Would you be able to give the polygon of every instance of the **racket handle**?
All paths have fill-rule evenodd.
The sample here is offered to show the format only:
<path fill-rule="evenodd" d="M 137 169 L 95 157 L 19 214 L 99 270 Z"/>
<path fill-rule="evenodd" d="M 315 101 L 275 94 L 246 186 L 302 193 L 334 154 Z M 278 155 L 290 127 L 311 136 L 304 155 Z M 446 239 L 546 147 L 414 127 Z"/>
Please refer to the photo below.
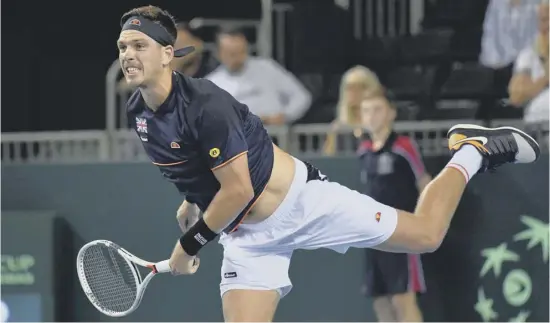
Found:
<path fill-rule="evenodd" d="M 166 273 L 171 271 L 169 264 L 169 260 L 165 260 L 157 263 L 155 265 L 156 268 L 158 273 Z"/>

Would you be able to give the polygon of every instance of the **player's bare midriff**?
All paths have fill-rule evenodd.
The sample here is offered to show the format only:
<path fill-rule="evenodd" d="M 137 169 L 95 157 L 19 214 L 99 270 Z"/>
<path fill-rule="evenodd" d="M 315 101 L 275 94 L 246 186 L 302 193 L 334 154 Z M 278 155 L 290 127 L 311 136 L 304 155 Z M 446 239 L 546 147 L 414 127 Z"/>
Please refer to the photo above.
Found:
<path fill-rule="evenodd" d="M 274 161 L 272 173 L 265 189 L 248 215 L 244 218 L 243 223 L 251 224 L 260 222 L 264 220 L 274 213 L 275 211 L 285 198 L 289 190 L 295 174 L 295 162 L 294 158 L 273 144 L 274 154 Z"/>

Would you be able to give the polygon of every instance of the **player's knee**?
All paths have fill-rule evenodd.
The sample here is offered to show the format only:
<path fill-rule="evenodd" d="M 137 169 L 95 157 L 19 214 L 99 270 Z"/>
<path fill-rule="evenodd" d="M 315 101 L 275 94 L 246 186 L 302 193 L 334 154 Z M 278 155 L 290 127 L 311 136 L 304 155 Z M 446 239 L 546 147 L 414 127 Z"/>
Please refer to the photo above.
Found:
<path fill-rule="evenodd" d="M 422 252 L 419 253 L 430 253 L 434 252 L 439 249 L 442 243 L 443 239 L 444 238 L 437 235 L 436 235 L 429 237 L 424 243 L 422 248 Z"/>
<path fill-rule="evenodd" d="M 436 236 L 432 236 L 427 234 L 417 237 L 412 241 L 411 241 L 407 248 L 407 253 L 414 254 L 419 254 L 430 253 L 434 252 L 439 248 L 442 243 L 442 239 L 441 239 Z"/>
<path fill-rule="evenodd" d="M 432 234 L 432 238 L 428 247 L 428 248 L 427 252 L 432 253 L 430 252 L 434 252 L 439 249 L 444 239 L 446 233 L 446 229 L 445 231 L 438 231 L 434 234 Z"/>

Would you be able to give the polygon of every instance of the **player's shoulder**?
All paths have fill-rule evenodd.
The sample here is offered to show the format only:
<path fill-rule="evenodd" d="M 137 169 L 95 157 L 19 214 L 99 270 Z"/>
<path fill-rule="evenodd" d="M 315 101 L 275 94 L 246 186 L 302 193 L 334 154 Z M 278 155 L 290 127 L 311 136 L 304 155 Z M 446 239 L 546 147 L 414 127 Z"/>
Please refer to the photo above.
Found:
<path fill-rule="evenodd" d="M 195 78 L 182 75 L 181 76 L 185 81 L 193 94 L 194 97 L 202 99 L 214 95 L 219 95 L 218 90 L 219 92 L 219 87 L 213 82 L 209 79 L 205 78 Z"/>
<path fill-rule="evenodd" d="M 223 108 L 221 105 L 231 104 L 234 99 L 231 95 L 207 78 L 195 78 L 183 76 L 185 80 L 192 102 L 187 112 L 192 115 L 199 115 L 202 111 L 210 109 Z"/>

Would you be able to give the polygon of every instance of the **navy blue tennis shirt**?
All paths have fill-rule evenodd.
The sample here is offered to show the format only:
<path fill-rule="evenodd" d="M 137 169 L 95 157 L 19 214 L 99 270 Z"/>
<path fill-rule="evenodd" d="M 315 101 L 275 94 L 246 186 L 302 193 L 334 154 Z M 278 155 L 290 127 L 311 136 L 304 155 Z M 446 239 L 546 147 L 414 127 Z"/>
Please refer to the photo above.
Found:
<path fill-rule="evenodd" d="M 274 160 L 272 142 L 260 119 L 249 111 L 247 106 L 240 103 L 229 94 L 206 79 L 194 79 L 173 71 L 171 92 L 165 102 L 155 111 L 148 108 L 145 103 L 140 91 L 136 90 L 128 101 L 127 113 L 130 126 L 135 129 L 148 155 L 154 164 L 158 166 L 164 178 L 173 183 L 189 203 L 195 204 L 204 212 L 220 188 L 219 184 L 212 171 L 247 153 L 251 180 L 254 192 L 254 198 L 227 228 L 223 232 L 232 232 L 239 224 L 263 191 L 271 175 Z"/>

